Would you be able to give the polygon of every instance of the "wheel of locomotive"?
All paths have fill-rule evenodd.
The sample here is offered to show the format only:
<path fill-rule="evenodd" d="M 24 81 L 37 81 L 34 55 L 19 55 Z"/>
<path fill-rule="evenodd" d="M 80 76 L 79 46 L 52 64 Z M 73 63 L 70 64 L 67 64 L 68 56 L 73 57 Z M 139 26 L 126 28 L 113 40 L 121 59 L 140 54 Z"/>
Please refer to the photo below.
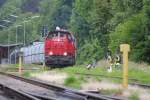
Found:
<path fill-rule="evenodd" d="M 49 63 L 46 61 L 45 62 L 45 66 L 49 68 L 50 67 L 51 67 Z"/>
<path fill-rule="evenodd" d="M 46 62 L 45 61 L 45 66 L 48 67 L 50 65 Z"/>
<path fill-rule="evenodd" d="M 50 70 L 55 67 L 49 64 L 50 63 L 45 63 L 45 66 L 48 67 L 46 68 Z"/>

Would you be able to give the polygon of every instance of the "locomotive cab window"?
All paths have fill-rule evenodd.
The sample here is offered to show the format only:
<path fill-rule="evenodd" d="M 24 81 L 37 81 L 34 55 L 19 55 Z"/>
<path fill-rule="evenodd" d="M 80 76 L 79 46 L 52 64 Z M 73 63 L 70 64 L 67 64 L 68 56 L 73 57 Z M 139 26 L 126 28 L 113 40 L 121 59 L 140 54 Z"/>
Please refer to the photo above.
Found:
<path fill-rule="evenodd" d="M 58 38 L 65 38 L 66 37 L 66 33 L 62 32 L 54 32 L 52 33 L 48 33 L 50 34 L 46 37 L 49 39 Z"/>
<path fill-rule="evenodd" d="M 74 42 L 74 40 L 71 34 L 68 34 L 68 38 L 69 42 L 73 42 L 72 41 Z"/>

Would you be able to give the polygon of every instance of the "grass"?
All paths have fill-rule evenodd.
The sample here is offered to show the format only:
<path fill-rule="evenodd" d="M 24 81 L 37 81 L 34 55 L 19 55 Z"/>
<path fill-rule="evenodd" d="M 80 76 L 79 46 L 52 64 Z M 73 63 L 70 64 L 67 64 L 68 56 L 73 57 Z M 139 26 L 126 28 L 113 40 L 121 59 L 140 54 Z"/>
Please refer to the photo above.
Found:
<path fill-rule="evenodd" d="M 119 94 L 117 95 L 121 94 L 120 95 L 122 94 L 122 90 L 120 89 L 109 89 L 107 90 L 100 90 L 100 93 L 106 95 Z"/>
<path fill-rule="evenodd" d="M 57 71 L 65 72 L 72 75 L 76 73 L 88 73 L 95 74 L 99 74 L 103 73 L 104 75 L 105 72 L 103 68 L 96 68 L 89 70 L 88 71 L 85 67 L 81 66 L 76 66 L 72 67 L 66 67 L 62 69 L 54 69 Z"/>
<path fill-rule="evenodd" d="M 68 76 L 64 81 L 64 85 L 68 87 L 79 89 L 81 89 L 81 86 L 85 83 L 89 82 L 89 80 L 94 80 L 98 81 L 107 80 L 111 82 L 118 83 L 122 83 L 122 79 L 120 79 L 110 78 L 113 76 L 117 76 L 122 77 L 122 68 L 118 69 L 113 68 L 113 69 L 112 73 L 107 72 L 107 65 L 100 61 L 100 62 L 96 68 L 89 69 L 91 70 L 86 69 L 84 65 L 77 66 L 73 66 L 61 68 L 48 69 L 48 68 L 45 69 L 41 66 L 43 65 L 24 65 L 23 67 L 24 69 L 28 69 L 37 68 L 37 70 L 27 70 L 23 71 L 22 76 L 27 77 L 34 77 L 34 75 L 42 73 L 46 71 L 55 71 L 58 73 L 67 73 L 68 75 Z M 134 78 L 138 80 L 139 80 L 140 83 L 149 84 L 150 84 L 150 77 L 149 79 L 150 73 L 150 65 L 144 64 L 139 64 L 131 62 L 129 62 L 129 78 Z M 100 93 L 103 94 L 109 95 L 114 94 L 121 94 L 122 92 L 122 90 L 116 89 L 107 89 L 109 90 L 103 89 L 105 90 L 100 90 Z M 8 71 L 13 71 L 13 69 L 18 68 L 18 65 L 7 65 L 2 67 L 4 68 Z M 75 74 L 76 73 L 85 73 L 101 75 L 109 76 L 110 77 L 98 76 L 87 76 Z M 138 94 L 136 93 L 132 93 L 130 97 L 129 96 L 129 100 L 138 100 Z M 131 82 L 130 79 L 129 82 Z"/>
<path fill-rule="evenodd" d="M 108 73 L 106 67 L 105 68 L 103 64 L 101 65 L 100 65 L 97 67 L 90 70 L 88 70 L 83 66 L 81 66 L 67 67 L 60 69 L 61 68 L 54 69 L 55 71 L 64 72 L 69 74 L 70 77 L 70 75 L 72 76 L 76 74 L 74 73 L 84 73 L 97 74 L 109 76 L 111 77 L 112 76 L 117 76 L 122 77 L 122 70 L 120 69 L 113 69 L 113 72 L 112 73 Z M 138 80 L 139 80 L 140 83 L 150 84 L 150 77 L 149 79 L 150 73 L 149 74 L 150 68 L 149 70 L 150 66 L 143 66 L 143 64 L 139 64 L 131 62 L 129 64 L 129 73 L 128 71 L 129 75 L 128 74 L 129 78 L 134 78 Z M 122 81 L 122 79 L 115 79 L 109 78 L 107 79 L 112 79 L 110 80 L 114 82 L 121 83 Z M 93 78 L 99 81 L 103 79 L 104 78 L 106 77 L 97 76 L 93 76 Z M 84 81 L 87 79 L 83 78 L 85 77 L 81 75 L 81 76 L 78 77 L 82 77 L 83 82 Z M 145 63 L 144 65 L 146 65 Z M 137 66 L 138 64 L 138 68 Z M 140 67 L 141 66 L 143 67 Z"/>
<path fill-rule="evenodd" d="M 139 100 L 138 95 L 137 93 L 133 93 L 135 94 L 131 94 L 131 97 L 130 95 L 129 100 Z"/>
<path fill-rule="evenodd" d="M 30 74 L 33 72 L 25 71 L 27 72 L 23 72 L 22 76 L 26 77 L 30 77 Z"/>
<path fill-rule="evenodd" d="M 23 68 L 22 73 L 21 75 L 25 77 L 29 77 L 33 74 L 31 73 L 40 73 L 44 71 L 44 70 L 43 66 L 39 65 L 29 64 L 24 64 L 26 65 L 22 65 L 22 70 Z M 15 72 L 15 74 L 19 75 L 18 71 L 19 65 L 17 64 L 7 64 L 5 65 L 1 65 L 1 66 L 0 70 L 4 72 Z"/>
<path fill-rule="evenodd" d="M 109 76 L 118 76 L 122 77 L 122 70 L 120 70 L 114 69 L 112 73 L 108 73 L 106 67 L 108 65 L 104 64 L 104 61 L 100 61 L 99 65 L 97 65 L 99 66 L 90 70 L 87 70 L 84 66 L 80 66 L 68 67 L 52 69 L 53 70 L 60 72 L 64 72 L 69 74 L 69 76 L 74 76 L 76 72 L 77 73 L 82 73 L 99 74 Z M 150 73 L 150 66 L 144 63 L 140 64 L 135 63 L 131 62 L 129 62 L 129 78 L 134 78 L 141 81 L 139 81 L 139 82 L 147 84 L 150 84 L 150 79 L 149 77 L 150 75 L 149 71 Z M 39 69 L 41 71 L 43 71 L 43 67 L 41 65 L 37 65 L 32 64 L 28 65 L 23 65 L 23 68 L 26 69 L 38 68 L 36 72 L 36 70 L 30 71 L 29 69 L 29 72 L 28 71 L 24 73 L 23 72 L 23 76 L 29 76 L 27 77 L 31 76 L 27 73 L 35 73 L 39 73 Z M 17 70 L 18 66 L 18 65 L 13 64 L 11 65 L 4 65 L 2 68 L 6 71 L 13 71 Z M 104 77 L 94 76 L 93 78 L 99 81 L 103 79 L 104 78 L 106 77 Z M 123 80 L 118 79 L 114 79 L 108 78 L 115 82 L 119 83 Z M 83 81 L 87 80 L 83 77 L 85 76 L 78 76 L 77 80 L 78 79 L 81 79 L 81 77 Z"/>
<path fill-rule="evenodd" d="M 22 65 L 23 70 L 24 69 L 27 69 L 36 68 L 34 69 L 38 68 L 42 68 L 44 67 L 40 65 L 28 64 L 24 64 L 26 65 Z M 1 68 L 8 69 L 14 69 L 19 68 L 19 65 L 17 64 L 8 64 L 4 65 L 1 65 Z"/>
<path fill-rule="evenodd" d="M 65 87 L 66 86 L 73 87 L 79 89 L 80 89 L 81 83 L 80 79 L 79 81 L 75 76 L 70 76 L 66 78 L 64 82 Z"/>
<path fill-rule="evenodd" d="M 90 78 L 80 75 L 75 75 L 75 73 L 84 73 L 97 74 L 109 76 L 118 76 L 122 77 L 122 70 L 120 69 L 113 69 L 113 71 L 112 73 L 108 73 L 106 68 L 107 66 L 104 61 L 100 61 L 98 64 L 98 67 L 88 70 L 83 65 L 71 67 L 58 68 L 52 69 L 52 71 L 63 72 L 67 73 L 69 77 L 65 80 L 64 85 L 73 87 L 78 88 L 80 88 L 80 85 L 83 83 L 88 82 L 86 81 Z M 142 63 L 143 64 L 132 63 L 134 62 L 129 62 L 129 78 L 133 78 L 138 79 L 140 83 L 150 84 L 150 77 L 149 79 L 150 73 L 150 66 L 146 64 Z M 42 66 L 40 65 L 36 65 L 30 64 L 32 65 L 24 65 L 23 68 L 38 68 L 38 70 L 28 71 L 23 72 L 22 76 L 29 77 L 31 76 L 31 73 L 40 73 L 44 71 Z M 105 79 L 105 77 L 99 76 L 93 76 L 92 79 L 100 81 L 104 79 Z M 18 65 L 9 65 L 3 67 L 6 69 L 12 68 L 18 68 Z M 114 82 L 121 83 L 122 81 L 121 79 L 117 79 L 107 78 L 107 79 L 112 81 Z"/>

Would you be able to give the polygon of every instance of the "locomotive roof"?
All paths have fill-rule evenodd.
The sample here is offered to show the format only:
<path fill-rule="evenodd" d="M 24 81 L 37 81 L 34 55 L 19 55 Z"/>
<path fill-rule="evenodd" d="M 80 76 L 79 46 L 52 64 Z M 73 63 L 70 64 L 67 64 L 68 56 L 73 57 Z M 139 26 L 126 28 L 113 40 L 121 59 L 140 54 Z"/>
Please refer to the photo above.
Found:
<path fill-rule="evenodd" d="M 60 32 L 67 33 L 71 33 L 69 31 L 57 30 L 53 31 L 48 32 L 50 33 Z"/>

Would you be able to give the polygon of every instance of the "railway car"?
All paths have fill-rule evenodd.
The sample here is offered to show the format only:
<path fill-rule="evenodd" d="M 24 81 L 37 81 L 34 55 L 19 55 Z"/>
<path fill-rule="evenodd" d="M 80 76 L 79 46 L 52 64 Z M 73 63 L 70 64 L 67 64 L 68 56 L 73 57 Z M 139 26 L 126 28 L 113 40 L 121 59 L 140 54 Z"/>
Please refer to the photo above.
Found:
<path fill-rule="evenodd" d="M 26 64 L 40 64 L 44 63 L 45 59 L 44 61 L 44 42 L 33 42 L 33 43 L 27 46 L 22 47 L 19 49 L 15 49 L 15 50 L 11 52 L 10 56 L 10 60 L 11 64 L 14 64 L 19 62 L 19 53 L 22 52 L 23 54 L 23 63 Z"/>
<path fill-rule="evenodd" d="M 44 42 L 33 42 L 33 44 L 31 45 L 25 46 L 27 47 L 23 47 L 19 50 L 22 52 L 23 52 L 23 63 L 28 64 L 42 64 L 44 61 Z"/>
<path fill-rule="evenodd" d="M 76 48 L 76 44 L 74 36 L 70 32 L 62 30 L 50 32 L 49 33 L 45 38 L 43 42 L 32 42 L 34 43 L 27 46 L 21 47 L 20 50 L 15 50 L 10 54 L 11 62 L 11 63 L 15 63 L 18 62 L 19 55 L 18 54 L 19 52 L 23 52 L 23 63 L 26 64 L 40 64 L 45 63 L 47 66 L 52 65 L 73 65 L 75 64 Z"/>
<path fill-rule="evenodd" d="M 70 32 L 66 31 L 56 30 L 58 31 L 49 32 L 49 33 L 45 39 L 45 64 L 48 65 L 58 64 L 61 65 L 73 65 L 75 64 L 76 48 L 76 44 L 74 36 Z"/>

